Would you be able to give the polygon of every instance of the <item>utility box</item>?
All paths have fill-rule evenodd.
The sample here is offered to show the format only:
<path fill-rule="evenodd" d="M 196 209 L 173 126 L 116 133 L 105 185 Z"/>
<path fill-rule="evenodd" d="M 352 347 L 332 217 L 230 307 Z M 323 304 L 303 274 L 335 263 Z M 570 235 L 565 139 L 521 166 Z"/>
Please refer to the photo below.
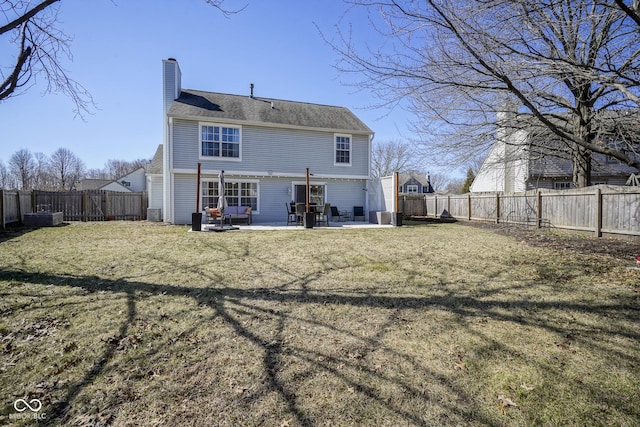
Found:
<path fill-rule="evenodd" d="M 63 222 L 63 212 L 39 212 L 35 213 L 28 213 L 24 214 L 23 219 L 23 225 L 27 227 L 47 227 L 61 225 Z"/>
<path fill-rule="evenodd" d="M 151 222 L 160 222 L 162 218 L 161 217 L 161 209 L 157 208 L 148 208 L 147 211 L 147 220 Z"/>

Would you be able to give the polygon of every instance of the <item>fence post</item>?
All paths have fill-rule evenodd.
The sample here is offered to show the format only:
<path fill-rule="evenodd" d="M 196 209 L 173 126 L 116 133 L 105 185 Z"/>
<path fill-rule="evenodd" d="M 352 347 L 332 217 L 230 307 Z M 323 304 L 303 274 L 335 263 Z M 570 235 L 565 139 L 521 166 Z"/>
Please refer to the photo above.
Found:
<path fill-rule="evenodd" d="M 24 214 L 21 203 L 20 196 L 20 190 L 17 190 L 15 196 L 16 200 L 17 216 L 21 225 L 24 225 Z"/>
<path fill-rule="evenodd" d="M 5 220 L 4 199 L 4 190 L 0 189 L 0 225 L 3 231 L 6 227 Z"/>
<path fill-rule="evenodd" d="M 84 190 L 83 193 L 82 214 L 83 221 L 86 222 L 88 221 L 89 201 L 89 195 L 88 190 Z"/>
<path fill-rule="evenodd" d="M 471 220 L 471 196 L 470 192 L 467 196 L 468 206 L 467 212 L 467 216 L 469 221 Z"/>
<path fill-rule="evenodd" d="M 500 221 L 500 193 L 496 193 L 496 223 L 498 224 Z"/>
<path fill-rule="evenodd" d="M 598 237 L 602 237 L 602 225 L 603 215 L 602 196 L 602 192 L 600 188 L 597 188 L 595 193 L 596 201 L 596 213 L 595 236 Z"/>
<path fill-rule="evenodd" d="M 148 194 L 145 190 L 145 192 L 142 192 L 141 201 L 141 217 L 144 221 L 148 218 L 146 217 L 148 202 Z"/>
<path fill-rule="evenodd" d="M 108 221 L 110 216 L 111 216 L 111 201 L 110 192 L 107 192 L 104 194 L 105 198 L 105 210 L 104 214 L 105 218 L 104 219 Z"/>
<path fill-rule="evenodd" d="M 539 189 L 537 192 L 537 227 L 540 228 L 542 227 L 542 193 Z"/>

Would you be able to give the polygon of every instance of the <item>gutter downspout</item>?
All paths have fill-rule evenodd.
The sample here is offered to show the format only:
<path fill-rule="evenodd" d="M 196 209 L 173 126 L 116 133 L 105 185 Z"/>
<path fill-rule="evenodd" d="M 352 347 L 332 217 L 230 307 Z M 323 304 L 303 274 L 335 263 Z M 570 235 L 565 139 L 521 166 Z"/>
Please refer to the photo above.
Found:
<path fill-rule="evenodd" d="M 171 156 L 173 141 L 173 118 L 169 117 L 166 123 L 166 135 L 163 148 L 163 222 L 168 223 L 173 223 L 173 197 L 172 160 Z"/>
<path fill-rule="evenodd" d="M 368 167 L 367 176 L 368 176 L 365 187 L 365 221 L 367 221 L 367 217 L 369 214 L 369 192 L 371 189 L 370 183 L 371 179 L 371 156 L 373 141 L 375 137 L 375 133 L 372 132 L 369 136 L 368 147 Z"/>

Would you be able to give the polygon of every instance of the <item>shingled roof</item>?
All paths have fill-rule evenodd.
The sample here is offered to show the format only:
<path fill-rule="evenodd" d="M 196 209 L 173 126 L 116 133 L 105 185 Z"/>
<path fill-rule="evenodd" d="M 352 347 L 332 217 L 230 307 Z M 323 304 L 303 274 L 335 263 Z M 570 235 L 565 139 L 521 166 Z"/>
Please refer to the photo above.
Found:
<path fill-rule="evenodd" d="M 183 89 L 178 98 L 172 103 L 168 113 L 170 117 L 234 122 L 303 128 L 324 129 L 331 131 L 339 131 L 369 134 L 374 133 L 348 109 L 343 107 L 258 97 L 254 97 Z"/>

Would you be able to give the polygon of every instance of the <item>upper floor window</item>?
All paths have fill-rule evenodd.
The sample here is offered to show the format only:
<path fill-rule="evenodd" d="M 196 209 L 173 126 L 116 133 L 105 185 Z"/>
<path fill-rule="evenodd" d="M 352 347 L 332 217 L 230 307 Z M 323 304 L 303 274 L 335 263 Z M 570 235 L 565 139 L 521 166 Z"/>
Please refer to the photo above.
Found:
<path fill-rule="evenodd" d="M 344 165 L 351 166 L 351 135 L 343 135 L 335 134 L 335 165 Z"/>
<path fill-rule="evenodd" d="M 240 159 L 241 130 L 239 127 L 200 124 L 201 134 L 200 141 L 201 145 L 200 154 L 201 157 L 212 157 Z"/>
<path fill-rule="evenodd" d="M 407 190 L 407 193 L 418 193 L 419 187 L 418 189 L 418 185 L 410 184 L 406 186 Z"/>

